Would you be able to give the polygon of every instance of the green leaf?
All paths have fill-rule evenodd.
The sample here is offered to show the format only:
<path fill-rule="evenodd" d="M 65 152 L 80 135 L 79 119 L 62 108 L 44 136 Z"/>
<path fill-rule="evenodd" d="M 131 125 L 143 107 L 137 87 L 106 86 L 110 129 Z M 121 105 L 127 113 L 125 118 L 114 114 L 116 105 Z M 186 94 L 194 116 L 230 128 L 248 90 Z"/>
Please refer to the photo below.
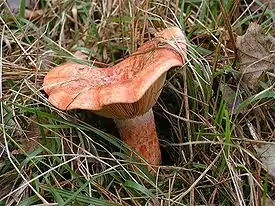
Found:
<path fill-rule="evenodd" d="M 25 14 L 26 0 L 21 0 L 20 8 L 20 12 L 19 16 L 22 18 L 24 18 Z"/>
<path fill-rule="evenodd" d="M 126 180 L 124 184 L 125 187 L 131 188 L 144 194 L 148 196 L 148 197 L 152 197 L 155 198 L 155 197 L 151 192 L 150 190 L 149 190 L 144 186 L 130 180 Z"/>
<path fill-rule="evenodd" d="M 253 104 L 255 101 L 264 99 L 265 98 L 271 98 L 275 99 L 275 91 L 271 90 L 271 88 L 269 88 L 257 94 L 250 97 L 244 101 L 240 104 L 238 105 L 237 110 L 238 112 L 242 109 L 246 107 L 250 104 Z"/>
<path fill-rule="evenodd" d="M 55 192 L 61 197 L 63 197 L 63 199 L 68 198 L 70 199 L 68 200 L 73 200 L 90 205 L 97 206 L 116 206 L 119 204 L 112 203 L 106 200 L 104 200 L 92 197 L 86 196 L 81 194 L 77 194 L 77 192 L 70 191 L 62 189 L 56 188 L 55 187 Z M 47 187 L 43 188 L 47 191 L 52 191 L 53 188 Z M 61 204 L 58 206 L 65 205 L 67 201 L 63 204 Z"/>
<path fill-rule="evenodd" d="M 231 137 L 230 121 L 229 115 L 227 110 L 224 111 L 226 119 L 225 135 L 225 153 L 227 159 L 229 154 L 230 149 Z"/>
<path fill-rule="evenodd" d="M 39 202 L 39 198 L 35 195 L 31 196 L 27 198 L 26 198 L 17 205 L 19 206 L 27 206 L 34 205 L 38 200 Z"/>
<path fill-rule="evenodd" d="M 50 190 L 54 198 L 58 204 L 59 205 L 65 205 L 65 203 L 63 199 L 59 193 L 54 187 L 50 187 Z"/>
<path fill-rule="evenodd" d="M 62 119 L 54 115 L 44 112 L 41 111 L 40 108 L 30 108 L 17 104 L 13 104 L 17 107 L 22 109 L 23 111 L 32 113 L 48 119 L 50 119 L 68 126 L 69 127 L 77 128 L 81 129 L 85 131 L 91 131 L 100 136 L 115 146 L 122 150 L 124 150 L 125 149 L 121 143 L 121 141 L 108 134 L 103 132 L 96 128 L 89 125 L 72 122 Z"/>

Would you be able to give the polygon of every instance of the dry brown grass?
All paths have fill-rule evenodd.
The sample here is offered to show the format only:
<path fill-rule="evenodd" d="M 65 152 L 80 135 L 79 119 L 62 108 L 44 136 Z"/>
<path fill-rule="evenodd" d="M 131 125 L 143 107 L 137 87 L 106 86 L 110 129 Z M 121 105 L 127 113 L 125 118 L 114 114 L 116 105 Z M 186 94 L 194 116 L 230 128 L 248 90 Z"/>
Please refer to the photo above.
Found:
<path fill-rule="evenodd" d="M 274 14 L 271 9 L 258 8 L 252 11 L 246 1 L 229 2 L 223 6 L 213 1 L 187 1 L 183 6 L 182 1 L 104 1 L 48 1 L 44 9 L 39 2 L 37 8 L 42 9 L 43 13 L 30 20 L 13 16 L 5 3 L 0 3 L 0 46 L 0 68 L 2 72 L 1 104 L 2 136 L 1 144 L 0 179 L 1 188 L 0 197 L 5 205 L 32 205 L 36 204 L 57 205 L 203 205 L 260 205 L 271 200 L 274 196 L 274 178 L 265 171 L 259 157 L 254 149 L 255 145 L 273 140 L 275 134 L 274 83 L 274 74 L 264 74 L 256 91 L 249 89 L 240 81 L 238 73 L 238 59 L 235 59 L 234 35 L 242 35 L 246 29 L 249 21 L 258 21 L 266 31 L 274 32 Z M 180 26 L 186 33 L 189 51 L 185 67 L 175 69 L 169 73 L 164 90 L 154 110 L 163 153 L 163 165 L 158 169 L 156 177 L 152 177 L 141 165 L 139 170 L 131 171 L 131 164 L 125 156 L 121 142 L 110 134 L 117 136 L 117 132 L 111 121 L 83 111 L 61 112 L 49 105 L 41 87 L 44 76 L 53 67 L 69 60 L 100 66 L 111 65 L 135 51 L 138 46 L 152 37 L 155 31 L 172 25 Z M 242 111 L 235 113 L 228 109 L 223 94 L 226 84 L 235 92 L 235 96 L 244 101 Z M 89 62 L 75 58 L 73 54 L 77 49 L 89 55 Z M 269 97 L 265 98 L 269 90 Z"/>

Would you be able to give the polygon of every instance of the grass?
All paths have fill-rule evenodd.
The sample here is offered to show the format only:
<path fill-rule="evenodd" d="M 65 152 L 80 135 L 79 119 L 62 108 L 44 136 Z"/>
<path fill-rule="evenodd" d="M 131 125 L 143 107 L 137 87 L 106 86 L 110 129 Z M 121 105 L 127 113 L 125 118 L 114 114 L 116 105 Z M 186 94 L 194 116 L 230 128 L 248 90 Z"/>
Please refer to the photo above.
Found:
<path fill-rule="evenodd" d="M 1 86 L 1 128 L 0 191 L 1 205 L 196 205 L 267 205 L 270 200 L 274 198 L 274 178 L 264 170 L 260 158 L 254 149 L 255 145 L 274 140 L 274 97 L 274 75 L 266 72 L 260 79 L 258 88 L 253 90 L 247 88 L 241 80 L 239 74 L 239 62 L 237 58 L 234 35 L 243 35 L 251 21 L 257 22 L 268 32 L 274 34 L 274 9 L 265 6 L 259 1 L 250 4 L 246 1 L 203 1 L 199 0 L 181 1 L 136 1 L 136 5 L 131 1 L 48 1 L 40 0 L 35 7 L 42 9 L 44 13 L 30 20 L 24 18 L 25 8 L 21 5 L 17 17 L 12 14 L 6 3 L 0 3 L 1 13 L 0 20 L 1 48 L 0 52 Z M 137 47 L 152 36 L 147 32 L 173 25 L 185 30 L 188 45 L 188 51 L 185 66 L 170 71 L 162 93 L 157 103 L 153 108 L 162 151 L 163 163 L 159 168 L 155 177 L 147 171 L 144 162 L 130 162 L 126 154 L 129 147 L 124 147 L 111 120 L 97 116 L 87 111 L 74 111 L 62 112 L 50 105 L 42 88 L 42 82 L 45 75 L 51 68 L 68 60 L 89 64 L 95 62 L 94 66 L 110 65 L 135 51 Z M 228 106 L 226 87 L 232 88 L 234 102 L 241 100 L 236 111 Z M 89 61 L 78 60 L 72 55 L 77 49 L 89 55 Z M 131 164 L 139 165 L 136 170 L 132 170 Z"/>

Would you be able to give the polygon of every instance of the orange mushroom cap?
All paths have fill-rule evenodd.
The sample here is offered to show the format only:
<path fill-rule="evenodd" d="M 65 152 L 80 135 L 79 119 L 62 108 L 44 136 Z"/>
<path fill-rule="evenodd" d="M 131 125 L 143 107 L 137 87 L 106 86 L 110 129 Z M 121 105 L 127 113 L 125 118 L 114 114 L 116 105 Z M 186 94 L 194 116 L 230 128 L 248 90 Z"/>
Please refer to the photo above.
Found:
<path fill-rule="evenodd" d="M 154 39 L 145 43 L 134 53 L 124 60 L 110 68 L 95 68 L 88 66 L 79 64 L 71 63 L 64 64 L 53 69 L 46 75 L 43 86 L 45 91 L 49 96 L 49 102 L 61 110 L 80 109 L 91 110 L 104 116 L 120 118 L 127 118 L 137 116 L 146 112 L 152 107 L 159 95 L 165 79 L 166 73 L 171 67 L 180 66 L 184 64 L 184 58 L 186 51 L 185 37 L 182 31 L 176 27 L 172 27 L 157 33 Z"/>

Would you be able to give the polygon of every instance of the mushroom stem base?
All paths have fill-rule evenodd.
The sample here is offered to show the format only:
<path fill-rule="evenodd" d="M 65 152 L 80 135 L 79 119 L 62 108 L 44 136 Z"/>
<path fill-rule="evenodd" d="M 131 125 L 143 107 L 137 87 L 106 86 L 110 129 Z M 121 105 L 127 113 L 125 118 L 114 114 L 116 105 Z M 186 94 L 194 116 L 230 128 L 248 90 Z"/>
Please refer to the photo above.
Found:
<path fill-rule="evenodd" d="M 134 149 L 141 154 L 148 163 L 152 165 L 160 165 L 161 161 L 161 155 L 159 141 L 157 136 L 155 124 L 154 117 L 152 109 L 151 108 L 148 112 L 140 116 L 131 119 L 121 120 L 114 120 L 119 130 L 120 135 L 123 141 L 129 145 Z"/>

